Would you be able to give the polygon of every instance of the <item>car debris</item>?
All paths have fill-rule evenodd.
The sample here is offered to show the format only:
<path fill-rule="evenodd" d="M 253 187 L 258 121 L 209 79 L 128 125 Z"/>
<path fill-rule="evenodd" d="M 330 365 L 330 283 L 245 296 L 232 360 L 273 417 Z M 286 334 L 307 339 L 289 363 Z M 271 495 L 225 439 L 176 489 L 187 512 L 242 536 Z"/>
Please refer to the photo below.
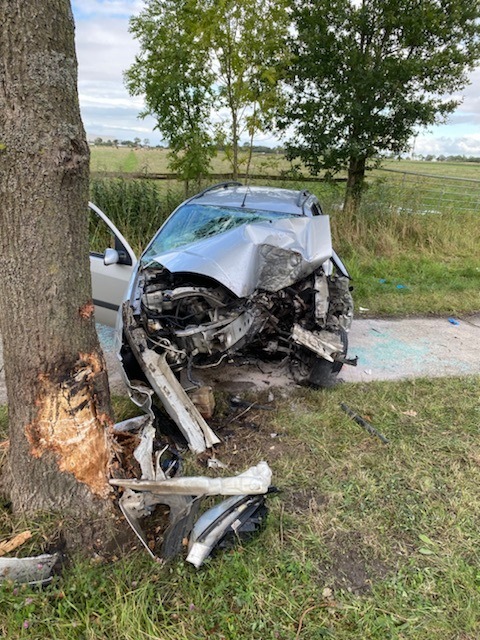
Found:
<path fill-rule="evenodd" d="M 52 571 L 59 558 L 59 553 L 54 554 L 44 554 L 33 557 L 17 558 L 0 558 L 0 583 L 7 581 L 15 582 L 32 585 L 41 585 L 46 584 L 52 580 Z"/>
<path fill-rule="evenodd" d="M 166 353 L 159 353 L 148 346 L 146 333 L 143 328 L 133 320 L 132 311 L 128 304 L 124 304 L 124 330 L 131 351 L 137 359 L 138 364 L 151 387 L 162 403 L 169 416 L 173 419 L 185 437 L 191 450 L 195 453 L 201 453 L 221 441 L 213 432 L 191 400 L 167 363 Z M 148 390 L 137 385 L 131 395 L 134 402 L 138 403 L 138 396 L 150 395 Z M 140 402 L 142 407 L 146 402 L 151 407 L 148 398 L 142 397 Z"/>
<path fill-rule="evenodd" d="M 145 479 L 141 480 L 131 479 L 111 479 L 109 484 L 140 492 L 149 492 L 155 495 L 187 495 L 206 496 L 225 495 L 266 494 L 271 483 L 271 470 L 266 462 L 261 462 L 257 465 L 236 476 L 212 478 L 204 476 L 191 476 L 185 477 L 163 478 L 153 480 Z"/>
<path fill-rule="evenodd" d="M 130 430 L 138 430 L 139 443 L 133 454 L 141 469 L 141 479 L 111 478 L 110 485 L 124 489 L 118 503 L 127 521 L 151 557 L 157 558 L 142 526 L 142 520 L 151 518 L 159 504 L 169 507 L 168 524 L 164 531 L 159 557 L 165 560 L 173 557 L 182 551 L 185 541 L 191 534 L 190 543 L 195 559 L 194 565 L 198 567 L 227 532 L 239 529 L 246 531 L 257 529 L 261 521 L 259 508 L 264 504 L 264 495 L 270 490 L 272 474 L 267 462 L 263 462 L 235 476 L 214 478 L 201 476 L 182 477 L 179 456 L 168 445 L 155 451 L 154 443 L 156 431 L 149 416 L 127 420 L 115 426 L 114 433 L 124 433 Z M 228 495 L 234 497 L 233 501 L 226 501 L 208 511 L 195 523 L 203 497 L 217 495 Z M 203 540 L 204 525 L 215 521 L 214 532 Z M 203 541 L 201 554 L 198 550 L 197 538 Z M 265 518 L 266 508 L 261 510 Z M 234 503 L 235 509 L 230 508 Z"/>
<path fill-rule="evenodd" d="M 340 405 L 341 409 L 351 417 L 354 421 L 365 429 L 371 434 L 377 437 L 385 444 L 389 444 L 389 440 L 382 434 L 378 431 L 367 421 L 349 407 L 349 406 L 342 402 Z"/>
<path fill-rule="evenodd" d="M 256 531 L 263 525 L 267 512 L 264 496 L 233 496 L 224 501 L 207 511 L 199 518 L 194 527 L 189 542 L 189 550 L 186 560 L 198 568 L 212 552 L 214 548 L 222 544 L 228 534 L 239 536 L 246 533 L 250 534 Z"/>

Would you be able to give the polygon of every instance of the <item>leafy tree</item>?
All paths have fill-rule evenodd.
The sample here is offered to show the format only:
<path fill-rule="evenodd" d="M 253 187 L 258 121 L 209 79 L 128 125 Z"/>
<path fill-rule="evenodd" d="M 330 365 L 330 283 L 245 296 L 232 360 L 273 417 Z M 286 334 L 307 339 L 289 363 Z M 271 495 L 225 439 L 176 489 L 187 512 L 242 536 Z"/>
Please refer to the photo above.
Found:
<path fill-rule="evenodd" d="M 15 511 L 32 512 L 43 509 L 62 511 L 63 518 L 73 512 L 98 523 L 112 510 L 108 477 L 111 453 L 108 429 L 113 423 L 105 364 L 95 331 L 88 254 L 87 208 L 89 181 L 89 151 L 79 112 L 73 20 L 69 0 L 38 0 L 34 3 L 21 0 L 0 0 L 2 35 L 0 39 L 0 190 L 0 296 L 4 302 L 0 309 L 0 333 L 2 338 L 8 400 L 10 440 L 8 474 L 1 482 Z"/>
<path fill-rule="evenodd" d="M 215 81 L 217 86 L 217 109 L 226 108 L 229 115 L 217 127 L 231 163 L 234 178 L 238 177 L 240 137 L 244 134 L 249 135 L 247 175 L 250 162 L 255 135 L 271 126 L 274 109 L 278 109 L 282 99 L 279 87 L 278 62 L 286 57 L 286 38 L 289 22 L 285 2 L 268 0 L 211 0 L 205 4 L 205 34 L 212 67 L 218 70 Z"/>
<path fill-rule="evenodd" d="M 144 9 L 138 16 L 131 19 L 130 30 L 140 43 L 140 53 L 133 64 L 125 74 L 126 85 L 132 95 L 145 95 L 146 107 L 141 116 L 152 114 L 157 120 L 157 128 L 169 143 L 171 167 L 180 173 L 184 180 L 198 179 L 208 171 L 209 162 L 214 153 L 213 145 L 208 130 L 212 99 L 211 88 L 214 76 L 208 65 L 199 27 L 202 17 L 196 0 L 149 0 Z"/>
<path fill-rule="evenodd" d="M 294 60 L 289 70 L 290 102 L 286 115 L 280 126 L 284 129 L 293 126 L 296 133 L 288 146 L 288 156 L 301 158 L 314 175 L 323 169 L 331 173 L 347 167 L 348 178 L 344 208 L 356 213 L 368 164 L 382 151 L 402 152 L 407 149 L 410 139 L 418 129 L 444 120 L 459 105 L 459 100 L 451 95 L 464 88 L 470 71 L 479 57 L 480 4 L 468 0 L 294 0 L 293 19 L 295 27 Z"/>
<path fill-rule="evenodd" d="M 278 57 L 283 53 L 288 21 L 283 4 L 278 0 L 149 0 L 140 15 L 131 19 L 131 31 L 140 43 L 141 52 L 125 75 L 127 87 L 133 95 L 146 94 L 146 108 L 142 115 L 152 114 L 157 120 L 157 127 L 170 144 L 172 164 L 187 180 L 205 173 L 214 154 L 214 139 L 220 140 L 230 159 L 234 177 L 238 176 L 240 136 L 247 132 L 252 143 L 256 133 L 269 125 L 273 108 L 279 100 L 276 66 Z M 219 113 L 226 115 L 219 120 Z"/>

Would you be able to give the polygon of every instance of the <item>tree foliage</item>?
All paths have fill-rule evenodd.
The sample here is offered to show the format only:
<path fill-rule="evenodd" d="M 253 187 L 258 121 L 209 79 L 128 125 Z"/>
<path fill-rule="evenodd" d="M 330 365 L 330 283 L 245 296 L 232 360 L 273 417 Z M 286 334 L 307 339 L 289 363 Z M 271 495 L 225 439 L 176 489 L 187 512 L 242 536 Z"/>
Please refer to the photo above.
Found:
<path fill-rule="evenodd" d="M 458 92 L 468 83 L 468 74 L 479 57 L 480 8 L 478 3 L 467 0 L 346 0 L 294 0 L 293 20 L 295 27 L 293 46 L 294 60 L 289 70 L 290 103 L 281 124 L 282 129 L 293 126 L 295 133 L 288 147 L 290 157 L 300 157 L 315 175 L 322 169 L 332 173 L 348 167 L 348 184 L 345 206 L 356 211 L 368 161 L 385 151 L 399 153 L 408 148 L 409 141 L 418 129 L 444 120 L 459 104 Z"/>
<path fill-rule="evenodd" d="M 127 87 L 132 95 L 145 94 L 146 107 L 142 115 L 153 114 L 157 119 L 157 128 L 169 142 L 172 166 L 185 180 L 198 179 L 208 170 L 209 159 L 214 153 L 212 141 L 208 132 L 210 113 L 213 103 L 212 86 L 214 75 L 207 64 L 202 35 L 199 26 L 201 17 L 197 0 L 150 0 L 140 15 L 131 19 L 130 30 L 140 43 L 141 53 L 125 75 Z"/>
<path fill-rule="evenodd" d="M 150 114 L 157 118 L 157 127 L 168 141 L 172 155 L 172 167 L 180 171 L 185 178 L 192 178 L 206 171 L 213 152 L 213 142 L 220 140 L 229 153 L 234 177 L 238 174 L 239 165 L 238 152 L 241 135 L 248 133 L 252 142 L 257 132 L 267 129 L 280 96 L 277 80 L 278 59 L 284 54 L 288 21 L 283 1 L 262 0 L 149 0 L 142 12 L 131 20 L 131 31 L 140 43 L 140 54 L 125 75 L 128 89 L 134 95 L 145 94 L 146 108 L 143 115 Z"/>

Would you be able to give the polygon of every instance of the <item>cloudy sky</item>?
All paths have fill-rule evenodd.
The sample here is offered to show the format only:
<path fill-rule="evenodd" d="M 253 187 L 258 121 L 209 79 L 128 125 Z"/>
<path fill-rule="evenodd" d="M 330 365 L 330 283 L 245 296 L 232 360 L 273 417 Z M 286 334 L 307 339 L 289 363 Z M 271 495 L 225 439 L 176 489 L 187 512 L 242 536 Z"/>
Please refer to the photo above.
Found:
<path fill-rule="evenodd" d="M 154 130 L 155 122 L 152 118 L 139 119 L 138 114 L 144 105 L 139 97 L 131 98 L 124 86 L 122 74 L 133 62 L 138 49 L 137 45 L 128 31 L 129 16 L 140 13 L 144 0 L 72 0 L 76 25 L 76 43 L 79 66 L 79 92 L 83 120 L 88 136 L 105 136 L 122 140 L 135 138 L 148 139 L 152 145 L 161 142 L 161 136 Z M 448 123 L 419 133 L 413 146 L 416 154 L 455 154 L 480 156 L 480 68 L 471 75 L 471 84 L 463 92 L 463 103 L 450 118 Z M 262 142 L 273 146 L 279 142 L 271 137 L 263 137 Z"/>

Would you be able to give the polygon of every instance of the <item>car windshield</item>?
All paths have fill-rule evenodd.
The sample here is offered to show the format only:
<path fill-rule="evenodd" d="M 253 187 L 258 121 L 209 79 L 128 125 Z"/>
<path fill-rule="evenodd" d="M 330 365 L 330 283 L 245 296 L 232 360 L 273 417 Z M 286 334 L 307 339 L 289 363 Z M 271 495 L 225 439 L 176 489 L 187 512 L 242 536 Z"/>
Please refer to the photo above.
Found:
<path fill-rule="evenodd" d="M 242 208 L 232 208 L 221 206 L 204 205 L 192 202 L 181 207 L 163 226 L 144 255 L 142 261 L 151 259 L 158 255 L 188 244 L 211 237 L 245 224 L 290 217 L 292 214 Z"/>

